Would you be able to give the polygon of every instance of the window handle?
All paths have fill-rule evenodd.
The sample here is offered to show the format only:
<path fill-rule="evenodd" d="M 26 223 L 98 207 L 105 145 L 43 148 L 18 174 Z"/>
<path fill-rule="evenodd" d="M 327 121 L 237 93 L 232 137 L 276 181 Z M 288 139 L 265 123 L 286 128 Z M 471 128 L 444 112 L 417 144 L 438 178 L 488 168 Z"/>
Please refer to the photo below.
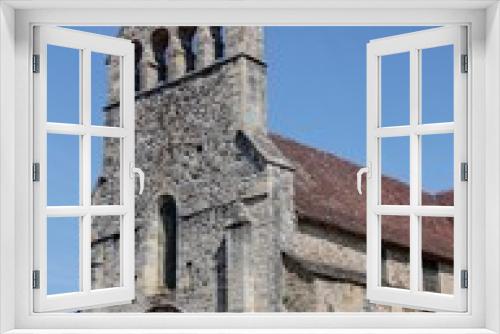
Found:
<path fill-rule="evenodd" d="M 145 175 L 143 171 L 141 169 L 134 166 L 134 163 L 131 162 L 130 165 L 130 177 L 133 178 L 134 178 L 136 174 L 139 176 L 139 194 L 142 194 L 144 189 L 144 183 Z"/>
<path fill-rule="evenodd" d="M 366 177 L 370 177 L 370 167 L 368 166 L 366 167 L 360 168 L 357 173 L 357 190 L 360 195 L 362 194 L 362 175 L 365 174 L 368 176 Z"/>

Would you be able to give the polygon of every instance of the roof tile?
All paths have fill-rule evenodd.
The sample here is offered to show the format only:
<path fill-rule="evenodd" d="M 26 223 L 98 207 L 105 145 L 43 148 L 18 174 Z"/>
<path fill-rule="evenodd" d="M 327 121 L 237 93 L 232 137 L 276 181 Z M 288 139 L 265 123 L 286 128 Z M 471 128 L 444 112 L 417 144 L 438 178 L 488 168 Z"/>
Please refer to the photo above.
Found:
<path fill-rule="evenodd" d="M 328 226 L 332 226 L 349 232 L 362 235 L 366 235 L 366 199 L 364 190 L 363 195 L 359 195 L 356 189 L 356 174 L 361 166 L 329 153 L 313 148 L 276 134 L 270 134 L 270 138 L 282 152 L 284 156 L 292 162 L 296 168 L 294 181 L 296 210 L 299 216 Z M 453 218 L 426 218 L 423 228 L 424 250 L 424 256 L 437 257 L 449 260 L 453 258 Z M 389 224 L 384 233 L 384 241 L 404 247 L 409 247 L 409 224 L 400 224 L 401 217 L 390 216 L 384 221 L 396 223 Z M 408 185 L 392 178 L 383 176 L 382 197 L 393 203 L 409 203 L 409 196 Z M 453 190 L 436 194 L 423 194 L 422 203 L 426 205 L 453 205 Z"/>

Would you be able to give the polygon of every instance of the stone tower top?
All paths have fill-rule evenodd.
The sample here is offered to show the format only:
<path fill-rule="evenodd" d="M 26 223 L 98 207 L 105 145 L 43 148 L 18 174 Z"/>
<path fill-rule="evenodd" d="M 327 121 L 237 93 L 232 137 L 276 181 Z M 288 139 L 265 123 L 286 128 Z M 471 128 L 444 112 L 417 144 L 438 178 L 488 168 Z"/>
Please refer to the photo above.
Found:
<path fill-rule="evenodd" d="M 263 61 L 264 40 L 262 27 L 248 26 L 233 26 L 229 27 L 205 26 L 131 27 L 122 27 L 117 36 L 128 39 L 135 43 L 135 88 L 137 93 L 150 91 L 160 87 L 183 84 L 184 80 L 177 80 L 181 78 L 196 80 L 202 75 L 206 75 L 204 68 L 210 68 L 217 73 L 227 65 L 236 67 L 237 76 L 233 78 L 226 77 L 229 85 L 239 97 L 233 106 L 234 114 L 240 129 L 263 132 L 267 132 L 266 93 L 266 67 Z M 112 105 L 119 101 L 120 90 L 120 65 L 117 57 L 109 57 L 108 62 L 108 104 Z M 108 119 L 114 119 L 114 115 L 109 114 Z"/>
<path fill-rule="evenodd" d="M 139 27 L 130 26 L 121 28 L 118 36 L 132 40 L 135 45 L 135 83 L 136 91 L 147 91 L 167 82 L 175 80 L 187 73 L 198 70 L 211 65 L 218 60 L 240 54 L 244 54 L 259 60 L 263 59 L 263 33 L 261 27 L 241 27 L 197 26 Z M 109 93 L 110 103 L 116 102 L 119 92 L 117 80 L 119 65 L 111 63 L 109 67 Z"/>

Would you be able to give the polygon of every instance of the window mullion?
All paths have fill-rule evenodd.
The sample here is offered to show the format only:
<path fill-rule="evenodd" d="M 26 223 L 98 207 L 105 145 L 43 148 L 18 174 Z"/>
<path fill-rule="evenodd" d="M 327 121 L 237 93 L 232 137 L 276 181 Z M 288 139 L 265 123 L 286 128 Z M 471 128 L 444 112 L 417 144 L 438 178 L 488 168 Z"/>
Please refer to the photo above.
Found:
<path fill-rule="evenodd" d="M 115 138 L 121 138 L 125 136 L 126 132 L 123 128 L 115 127 L 98 126 L 92 125 L 86 126 L 79 124 L 69 124 L 49 122 L 46 125 L 47 132 L 52 134 L 75 135 L 80 135 L 89 134 L 92 136 L 99 136 Z"/>
<path fill-rule="evenodd" d="M 420 226 L 420 219 L 415 212 L 415 208 L 420 204 L 420 189 L 421 185 L 420 178 L 421 173 L 420 168 L 420 141 L 417 129 L 419 124 L 420 104 L 420 93 L 419 52 L 416 48 L 410 51 L 410 126 L 411 130 L 410 139 L 410 206 L 412 210 L 410 217 L 410 290 L 415 291 L 419 290 L 420 280 L 421 257 Z"/>
<path fill-rule="evenodd" d="M 81 250 L 81 276 L 82 291 L 87 292 L 91 290 L 91 218 L 90 214 L 91 196 L 91 136 L 89 132 L 85 131 L 82 137 L 81 164 L 82 175 L 81 180 L 82 197 L 82 202 L 85 212 L 81 222 L 80 248 Z M 82 124 L 84 128 L 88 130 L 90 126 L 91 120 L 91 51 L 88 49 L 83 49 L 82 53 L 81 74 L 81 96 Z"/>

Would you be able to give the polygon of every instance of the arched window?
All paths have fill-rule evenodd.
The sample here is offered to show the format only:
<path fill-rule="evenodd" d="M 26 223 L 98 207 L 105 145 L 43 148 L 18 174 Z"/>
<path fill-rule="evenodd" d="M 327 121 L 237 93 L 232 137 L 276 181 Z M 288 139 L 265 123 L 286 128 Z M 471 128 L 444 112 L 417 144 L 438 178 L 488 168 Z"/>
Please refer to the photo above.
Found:
<path fill-rule="evenodd" d="M 179 27 L 179 38 L 181 42 L 182 48 L 184 49 L 186 60 L 186 73 L 195 69 L 196 54 L 195 51 L 196 46 L 195 45 L 195 41 L 196 27 Z"/>
<path fill-rule="evenodd" d="M 214 26 L 209 28 L 213 39 L 214 41 L 214 49 L 215 55 L 214 55 L 216 60 L 222 58 L 224 55 L 224 45 L 223 28 L 219 26 Z"/>
<path fill-rule="evenodd" d="M 134 45 L 135 49 L 135 65 L 134 69 L 135 73 L 135 91 L 139 91 L 141 88 L 141 73 L 139 64 L 141 60 L 143 52 L 143 48 L 141 42 L 137 40 L 133 40 Z"/>
<path fill-rule="evenodd" d="M 164 251 L 163 278 L 165 286 L 170 289 L 176 289 L 177 255 L 177 223 L 178 219 L 176 202 L 174 197 L 170 195 L 165 195 L 160 197 L 160 214 L 163 227 L 164 241 Z"/>
<path fill-rule="evenodd" d="M 168 30 L 164 28 L 161 28 L 154 31 L 151 36 L 151 40 L 154 56 L 156 61 L 158 65 L 157 67 L 158 75 L 158 81 L 168 81 L 167 69 L 168 65 L 167 56 L 167 49 L 169 45 L 169 35 Z"/>
<path fill-rule="evenodd" d="M 227 247 L 227 243 L 225 237 L 221 242 L 217 250 L 215 255 L 216 277 L 217 308 L 216 311 L 219 312 L 228 312 L 228 282 Z"/>

